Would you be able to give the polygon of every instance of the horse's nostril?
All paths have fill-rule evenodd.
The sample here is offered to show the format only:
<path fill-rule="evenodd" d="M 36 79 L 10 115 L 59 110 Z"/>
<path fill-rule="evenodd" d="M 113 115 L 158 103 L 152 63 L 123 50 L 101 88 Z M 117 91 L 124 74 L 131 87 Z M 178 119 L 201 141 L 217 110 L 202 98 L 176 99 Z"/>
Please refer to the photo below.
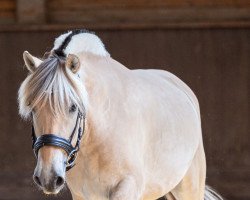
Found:
<path fill-rule="evenodd" d="M 59 187 L 64 184 L 64 178 L 60 176 L 58 176 L 56 180 L 56 186 Z"/>
<path fill-rule="evenodd" d="M 41 182 L 38 176 L 34 176 L 33 178 L 35 183 L 39 186 L 42 186 Z"/>

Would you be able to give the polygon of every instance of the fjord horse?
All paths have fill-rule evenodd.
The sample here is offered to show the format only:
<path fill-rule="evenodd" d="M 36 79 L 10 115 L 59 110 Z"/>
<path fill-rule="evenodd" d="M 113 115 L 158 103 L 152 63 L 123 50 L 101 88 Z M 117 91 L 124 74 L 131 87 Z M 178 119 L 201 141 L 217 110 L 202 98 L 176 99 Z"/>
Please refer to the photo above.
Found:
<path fill-rule="evenodd" d="M 55 41 L 53 48 L 44 59 L 40 59 L 25 51 L 23 55 L 26 66 L 30 73 L 19 88 L 19 111 L 21 116 L 26 119 L 30 118 L 33 123 L 33 146 L 37 159 L 37 165 L 34 172 L 34 182 L 47 194 L 57 194 L 63 187 L 66 181 L 74 200 L 154 200 L 163 196 L 167 199 L 185 200 L 222 199 L 210 188 L 205 186 L 206 170 L 206 164 L 202 138 L 199 104 L 196 97 L 189 87 L 173 74 L 162 70 L 130 70 L 118 62 L 111 58 L 100 39 L 94 34 L 81 30 L 75 30 L 61 35 Z"/>

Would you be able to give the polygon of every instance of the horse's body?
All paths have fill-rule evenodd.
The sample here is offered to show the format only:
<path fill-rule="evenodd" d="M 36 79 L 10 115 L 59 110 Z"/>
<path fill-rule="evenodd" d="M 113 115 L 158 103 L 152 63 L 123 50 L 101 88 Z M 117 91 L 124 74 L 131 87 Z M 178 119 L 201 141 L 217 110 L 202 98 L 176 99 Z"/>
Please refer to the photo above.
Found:
<path fill-rule="evenodd" d="M 155 199 L 164 195 L 171 190 L 182 180 L 192 163 L 196 152 L 204 154 L 202 147 L 198 149 L 198 146 L 202 144 L 199 111 L 198 103 L 192 91 L 181 81 L 173 75 L 165 71 L 151 70 L 129 70 L 109 57 L 98 57 L 85 53 L 78 56 L 83 63 L 82 72 L 86 75 L 84 80 L 89 97 L 89 103 L 87 115 L 87 135 L 81 148 L 77 166 L 69 174 L 68 184 L 73 193 L 80 193 L 84 184 L 87 190 L 86 199 L 108 199 L 108 194 L 111 188 L 115 186 L 127 176 L 138 184 L 138 197 L 142 195 L 144 199 Z M 78 178 L 80 173 L 81 179 L 78 184 L 74 184 L 76 175 Z M 205 165 L 204 160 L 201 156 L 201 166 Z"/>
<path fill-rule="evenodd" d="M 204 200 L 206 167 L 202 138 L 199 106 L 196 97 L 188 86 L 171 73 L 160 70 L 130 70 L 111 58 L 109 55 L 101 56 L 89 51 L 71 52 L 69 48 L 67 53 L 75 53 L 80 61 L 81 67 L 78 73 L 81 78 L 82 83 L 85 87 L 88 95 L 88 103 L 85 101 L 86 111 L 86 127 L 80 150 L 75 167 L 68 172 L 66 180 L 74 200 L 153 200 L 165 195 L 168 199 L 187 200 Z M 207 199 L 217 199 L 207 192 Z"/>

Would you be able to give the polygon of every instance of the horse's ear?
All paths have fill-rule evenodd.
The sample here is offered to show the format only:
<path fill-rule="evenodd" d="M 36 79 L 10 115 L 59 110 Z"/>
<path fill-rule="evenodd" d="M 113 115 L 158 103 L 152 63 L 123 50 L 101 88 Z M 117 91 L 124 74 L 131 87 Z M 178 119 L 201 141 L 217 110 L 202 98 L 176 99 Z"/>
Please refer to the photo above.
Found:
<path fill-rule="evenodd" d="M 26 66 L 29 71 L 33 73 L 36 69 L 42 62 L 41 60 L 31 55 L 28 51 L 24 51 L 23 54 L 23 58 Z"/>
<path fill-rule="evenodd" d="M 68 67 L 73 73 L 77 73 L 80 68 L 80 62 L 79 58 L 75 55 L 73 54 L 69 54 L 67 57 L 65 65 L 67 66 L 65 67 Z"/>

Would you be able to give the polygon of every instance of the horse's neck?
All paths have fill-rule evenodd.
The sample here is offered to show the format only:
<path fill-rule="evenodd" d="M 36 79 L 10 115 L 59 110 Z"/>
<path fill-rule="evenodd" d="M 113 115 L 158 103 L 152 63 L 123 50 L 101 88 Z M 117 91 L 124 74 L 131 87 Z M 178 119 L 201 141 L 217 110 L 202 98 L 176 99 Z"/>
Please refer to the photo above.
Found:
<path fill-rule="evenodd" d="M 103 57 L 85 54 L 80 57 L 82 64 L 81 75 L 88 94 L 88 98 L 87 117 L 88 122 L 93 126 L 101 126 L 100 121 L 105 123 L 105 120 L 108 120 L 114 107 L 119 107 L 121 103 L 122 99 L 122 94 L 124 90 L 123 86 L 127 79 L 127 74 L 129 70 L 125 67 L 111 58 L 109 57 Z"/>
<path fill-rule="evenodd" d="M 117 76 L 117 72 L 115 69 L 114 64 L 112 64 L 112 59 L 109 57 L 104 57 L 96 56 L 92 54 L 87 54 L 85 53 L 80 57 L 82 66 L 81 69 L 81 76 L 83 77 L 83 81 L 85 86 L 88 93 L 89 98 L 93 98 L 98 99 L 103 92 L 107 92 L 110 88 L 110 82 L 113 80 L 110 80 Z"/>

